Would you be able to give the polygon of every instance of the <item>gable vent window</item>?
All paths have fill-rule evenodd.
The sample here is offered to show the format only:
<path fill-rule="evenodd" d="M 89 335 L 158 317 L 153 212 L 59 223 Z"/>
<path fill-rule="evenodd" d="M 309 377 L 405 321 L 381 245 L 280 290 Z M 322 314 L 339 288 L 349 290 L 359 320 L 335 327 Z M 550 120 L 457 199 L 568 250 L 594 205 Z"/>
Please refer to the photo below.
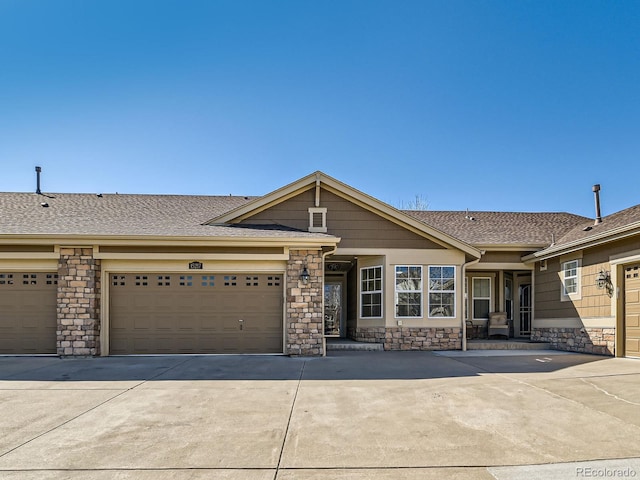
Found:
<path fill-rule="evenodd" d="M 309 232 L 324 233 L 328 232 L 327 231 L 326 216 L 327 212 L 327 208 L 317 207 L 310 207 L 309 210 Z"/>

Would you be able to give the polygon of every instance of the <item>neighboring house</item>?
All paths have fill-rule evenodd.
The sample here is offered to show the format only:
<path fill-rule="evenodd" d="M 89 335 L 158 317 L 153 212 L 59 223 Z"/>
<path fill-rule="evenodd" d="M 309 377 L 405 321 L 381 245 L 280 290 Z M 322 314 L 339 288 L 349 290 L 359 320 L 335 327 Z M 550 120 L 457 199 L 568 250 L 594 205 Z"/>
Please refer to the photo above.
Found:
<path fill-rule="evenodd" d="M 171 353 L 283 353 L 293 355 L 324 355 L 326 337 L 346 337 L 361 341 L 382 343 L 387 350 L 446 350 L 466 348 L 466 339 L 484 335 L 490 312 L 506 312 L 512 337 L 551 342 L 555 348 L 596 353 L 639 356 L 638 341 L 640 238 L 640 206 L 606 217 L 601 224 L 585 229 L 593 220 L 566 213 L 461 212 L 400 211 L 318 171 L 263 197 L 0 193 L 0 354 L 57 354 L 65 356 Z M 598 274 L 602 288 L 595 287 Z"/>

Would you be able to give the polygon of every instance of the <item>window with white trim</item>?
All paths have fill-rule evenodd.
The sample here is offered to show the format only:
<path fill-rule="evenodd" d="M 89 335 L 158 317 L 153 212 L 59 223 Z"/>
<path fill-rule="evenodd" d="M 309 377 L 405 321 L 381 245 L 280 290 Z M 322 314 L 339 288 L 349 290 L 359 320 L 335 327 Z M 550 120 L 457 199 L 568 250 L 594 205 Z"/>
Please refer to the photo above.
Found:
<path fill-rule="evenodd" d="M 472 280 L 472 299 L 473 319 L 488 319 L 491 305 L 491 278 L 487 277 L 474 277 Z"/>
<path fill-rule="evenodd" d="M 576 259 L 562 263 L 562 295 L 565 299 L 578 297 L 580 293 L 580 280 L 579 276 L 580 268 L 580 260 Z"/>
<path fill-rule="evenodd" d="M 456 293 L 455 270 L 455 266 L 429 266 L 428 307 L 428 316 L 431 318 L 451 318 L 455 317 L 455 301 Z"/>
<path fill-rule="evenodd" d="M 395 269 L 395 310 L 397 318 L 411 318 L 422 317 L 422 266 L 408 266 L 398 265 Z"/>
<path fill-rule="evenodd" d="M 382 266 L 362 267 L 360 271 L 361 295 L 361 318 L 382 318 Z"/>

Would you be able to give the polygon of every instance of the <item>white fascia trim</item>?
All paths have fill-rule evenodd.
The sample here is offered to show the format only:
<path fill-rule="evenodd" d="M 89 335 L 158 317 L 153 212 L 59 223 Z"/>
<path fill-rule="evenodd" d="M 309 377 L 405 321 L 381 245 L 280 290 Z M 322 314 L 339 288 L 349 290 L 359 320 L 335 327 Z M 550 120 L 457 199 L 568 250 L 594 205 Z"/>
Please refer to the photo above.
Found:
<path fill-rule="evenodd" d="M 487 244 L 485 245 L 473 244 L 474 247 L 480 250 L 491 251 L 526 251 L 539 250 L 543 249 L 548 246 L 548 242 L 544 244 Z"/>
<path fill-rule="evenodd" d="M 63 244 L 67 242 L 74 242 L 74 244 L 98 245 L 121 245 L 142 244 L 152 246 L 156 245 L 183 246 L 187 243 L 191 246 L 241 246 L 245 247 L 276 246 L 290 246 L 294 245 L 307 246 L 330 246 L 337 245 L 342 238 L 328 235 L 307 238 L 293 237 L 180 237 L 146 236 L 121 236 L 117 235 L 111 236 L 58 235 L 5 235 L 0 237 L 0 243 L 7 244 L 40 244 L 44 243 Z"/>

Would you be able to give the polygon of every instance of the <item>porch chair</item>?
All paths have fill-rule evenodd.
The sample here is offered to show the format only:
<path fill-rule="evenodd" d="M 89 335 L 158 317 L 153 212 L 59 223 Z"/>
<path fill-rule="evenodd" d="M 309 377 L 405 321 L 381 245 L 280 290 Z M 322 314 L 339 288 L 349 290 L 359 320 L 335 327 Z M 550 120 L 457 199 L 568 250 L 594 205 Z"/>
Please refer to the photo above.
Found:
<path fill-rule="evenodd" d="M 509 326 L 506 312 L 489 312 L 488 331 L 488 335 L 489 339 L 492 335 L 504 335 L 508 340 L 509 336 Z"/>
<path fill-rule="evenodd" d="M 466 339 L 469 340 L 474 338 L 474 326 L 472 321 L 470 320 L 465 320 L 466 328 Z"/>

